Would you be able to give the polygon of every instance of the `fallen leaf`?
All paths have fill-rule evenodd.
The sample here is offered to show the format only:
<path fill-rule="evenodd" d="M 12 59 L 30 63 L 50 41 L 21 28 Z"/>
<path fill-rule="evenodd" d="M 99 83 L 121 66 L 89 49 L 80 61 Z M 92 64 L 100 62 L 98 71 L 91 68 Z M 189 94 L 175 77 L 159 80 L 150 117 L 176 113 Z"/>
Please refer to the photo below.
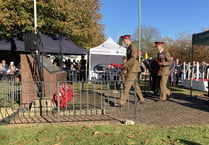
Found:
<path fill-rule="evenodd" d="M 168 140 L 163 139 L 161 140 L 167 143 L 170 143 L 170 141 Z"/>
<path fill-rule="evenodd" d="M 202 136 L 205 138 L 209 138 L 209 136 Z"/>
<path fill-rule="evenodd" d="M 170 130 L 170 132 L 177 132 L 177 130 Z"/>
<path fill-rule="evenodd" d="M 3 136 L 0 138 L 4 139 L 8 138 L 8 136 Z"/>
<path fill-rule="evenodd" d="M 96 131 L 92 134 L 95 135 L 101 134 L 101 132 L 97 131 Z"/>
<path fill-rule="evenodd" d="M 81 141 L 81 138 L 77 137 L 76 136 L 76 140 Z"/>
<path fill-rule="evenodd" d="M 29 141 L 26 141 L 24 142 L 17 145 L 25 145 L 29 143 Z"/>
<path fill-rule="evenodd" d="M 134 142 L 131 142 L 127 144 L 132 145 L 136 143 Z"/>
<path fill-rule="evenodd" d="M 144 141 L 143 144 L 146 144 L 151 142 L 152 141 L 148 139 Z"/>
<path fill-rule="evenodd" d="M 67 137 L 58 137 L 54 139 L 56 140 L 54 141 L 56 141 L 58 142 L 63 140 Z"/>
<path fill-rule="evenodd" d="M 15 144 L 19 142 L 17 139 L 16 141 L 12 142 Z"/>
<path fill-rule="evenodd" d="M 44 141 L 49 139 L 47 138 L 39 138 L 41 139 L 36 139 L 37 143 L 38 142 Z"/>
<path fill-rule="evenodd" d="M 113 134 L 109 133 L 105 133 L 106 138 L 107 137 L 110 137 L 115 136 Z"/>
<path fill-rule="evenodd" d="M 89 128 L 89 127 L 84 125 L 81 129 L 84 130 Z"/>
<path fill-rule="evenodd" d="M 134 138 L 135 140 L 134 135 L 129 134 L 125 136 L 127 136 L 127 137 L 134 140 Z"/>

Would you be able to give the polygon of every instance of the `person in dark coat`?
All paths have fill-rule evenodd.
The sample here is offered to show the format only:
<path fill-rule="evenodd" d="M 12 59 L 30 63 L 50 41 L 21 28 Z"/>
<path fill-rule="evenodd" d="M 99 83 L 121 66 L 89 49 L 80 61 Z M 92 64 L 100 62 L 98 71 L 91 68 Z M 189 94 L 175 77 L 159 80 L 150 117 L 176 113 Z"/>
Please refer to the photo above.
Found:
<path fill-rule="evenodd" d="M 176 84 L 176 72 L 177 74 L 176 69 L 176 62 L 173 56 L 171 56 L 172 62 L 170 66 L 170 78 L 168 82 L 169 82 L 168 85 L 168 87 L 173 86 L 177 85 Z"/>
<path fill-rule="evenodd" d="M 176 69 L 175 67 L 176 73 L 176 85 L 180 84 L 179 83 L 179 81 L 181 77 L 181 72 L 182 68 L 180 67 L 182 67 L 179 62 L 179 59 L 176 59 Z"/>
<path fill-rule="evenodd" d="M 150 71 L 149 69 L 150 73 L 150 78 L 151 90 L 153 91 L 154 95 L 159 95 L 159 85 L 158 81 L 157 77 L 158 79 L 158 74 L 160 67 L 158 64 L 158 61 L 155 59 L 150 59 L 150 65 L 149 63 Z"/>
<path fill-rule="evenodd" d="M 80 79 L 81 81 L 85 81 L 86 79 L 86 60 L 82 54 L 82 56 L 80 62 Z"/>

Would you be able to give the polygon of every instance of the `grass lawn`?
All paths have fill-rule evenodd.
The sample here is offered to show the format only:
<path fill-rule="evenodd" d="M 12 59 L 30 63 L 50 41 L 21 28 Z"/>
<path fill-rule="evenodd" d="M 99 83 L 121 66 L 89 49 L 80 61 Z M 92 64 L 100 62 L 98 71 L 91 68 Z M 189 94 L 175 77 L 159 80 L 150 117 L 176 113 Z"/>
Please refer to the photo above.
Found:
<path fill-rule="evenodd" d="M 132 144 L 139 145 L 143 144 L 152 145 L 209 145 L 209 126 L 201 126 L 167 127 L 159 127 L 140 125 L 103 125 L 80 125 L 58 124 L 35 124 L 33 125 L 18 125 L 0 126 L 0 144 L 3 145 L 66 145 L 134 145 Z"/>

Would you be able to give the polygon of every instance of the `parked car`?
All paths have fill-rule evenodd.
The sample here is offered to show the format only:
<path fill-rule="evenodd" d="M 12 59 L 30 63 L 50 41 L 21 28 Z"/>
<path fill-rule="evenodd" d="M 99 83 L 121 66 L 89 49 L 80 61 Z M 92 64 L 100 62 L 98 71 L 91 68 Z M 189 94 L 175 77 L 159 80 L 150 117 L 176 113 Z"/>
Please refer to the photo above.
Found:
<path fill-rule="evenodd" d="M 120 68 L 114 66 L 110 64 L 97 64 L 94 68 L 94 72 L 98 74 L 98 80 L 108 81 L 112 81 L 119 80 L 120 78 L 120 70 L 121 72 Z"/>

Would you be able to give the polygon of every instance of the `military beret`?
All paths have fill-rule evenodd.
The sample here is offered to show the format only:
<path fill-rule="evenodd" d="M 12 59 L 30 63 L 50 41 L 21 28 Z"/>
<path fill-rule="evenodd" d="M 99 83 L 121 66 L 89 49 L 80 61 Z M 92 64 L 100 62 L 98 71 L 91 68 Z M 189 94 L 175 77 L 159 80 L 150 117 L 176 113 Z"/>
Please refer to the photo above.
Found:
<path fill-rule="evenodd" d="M 161 42 L 157 41 L 155 42 L 154 42 L 156 46 L 159 45 L 164 45 L 164 42 Z"/>
<path fill-rule="evenodd" d="M 121 36 L 121 39 L 130 39 L 130 36 L 132 35 L 125 35 Z"/>

